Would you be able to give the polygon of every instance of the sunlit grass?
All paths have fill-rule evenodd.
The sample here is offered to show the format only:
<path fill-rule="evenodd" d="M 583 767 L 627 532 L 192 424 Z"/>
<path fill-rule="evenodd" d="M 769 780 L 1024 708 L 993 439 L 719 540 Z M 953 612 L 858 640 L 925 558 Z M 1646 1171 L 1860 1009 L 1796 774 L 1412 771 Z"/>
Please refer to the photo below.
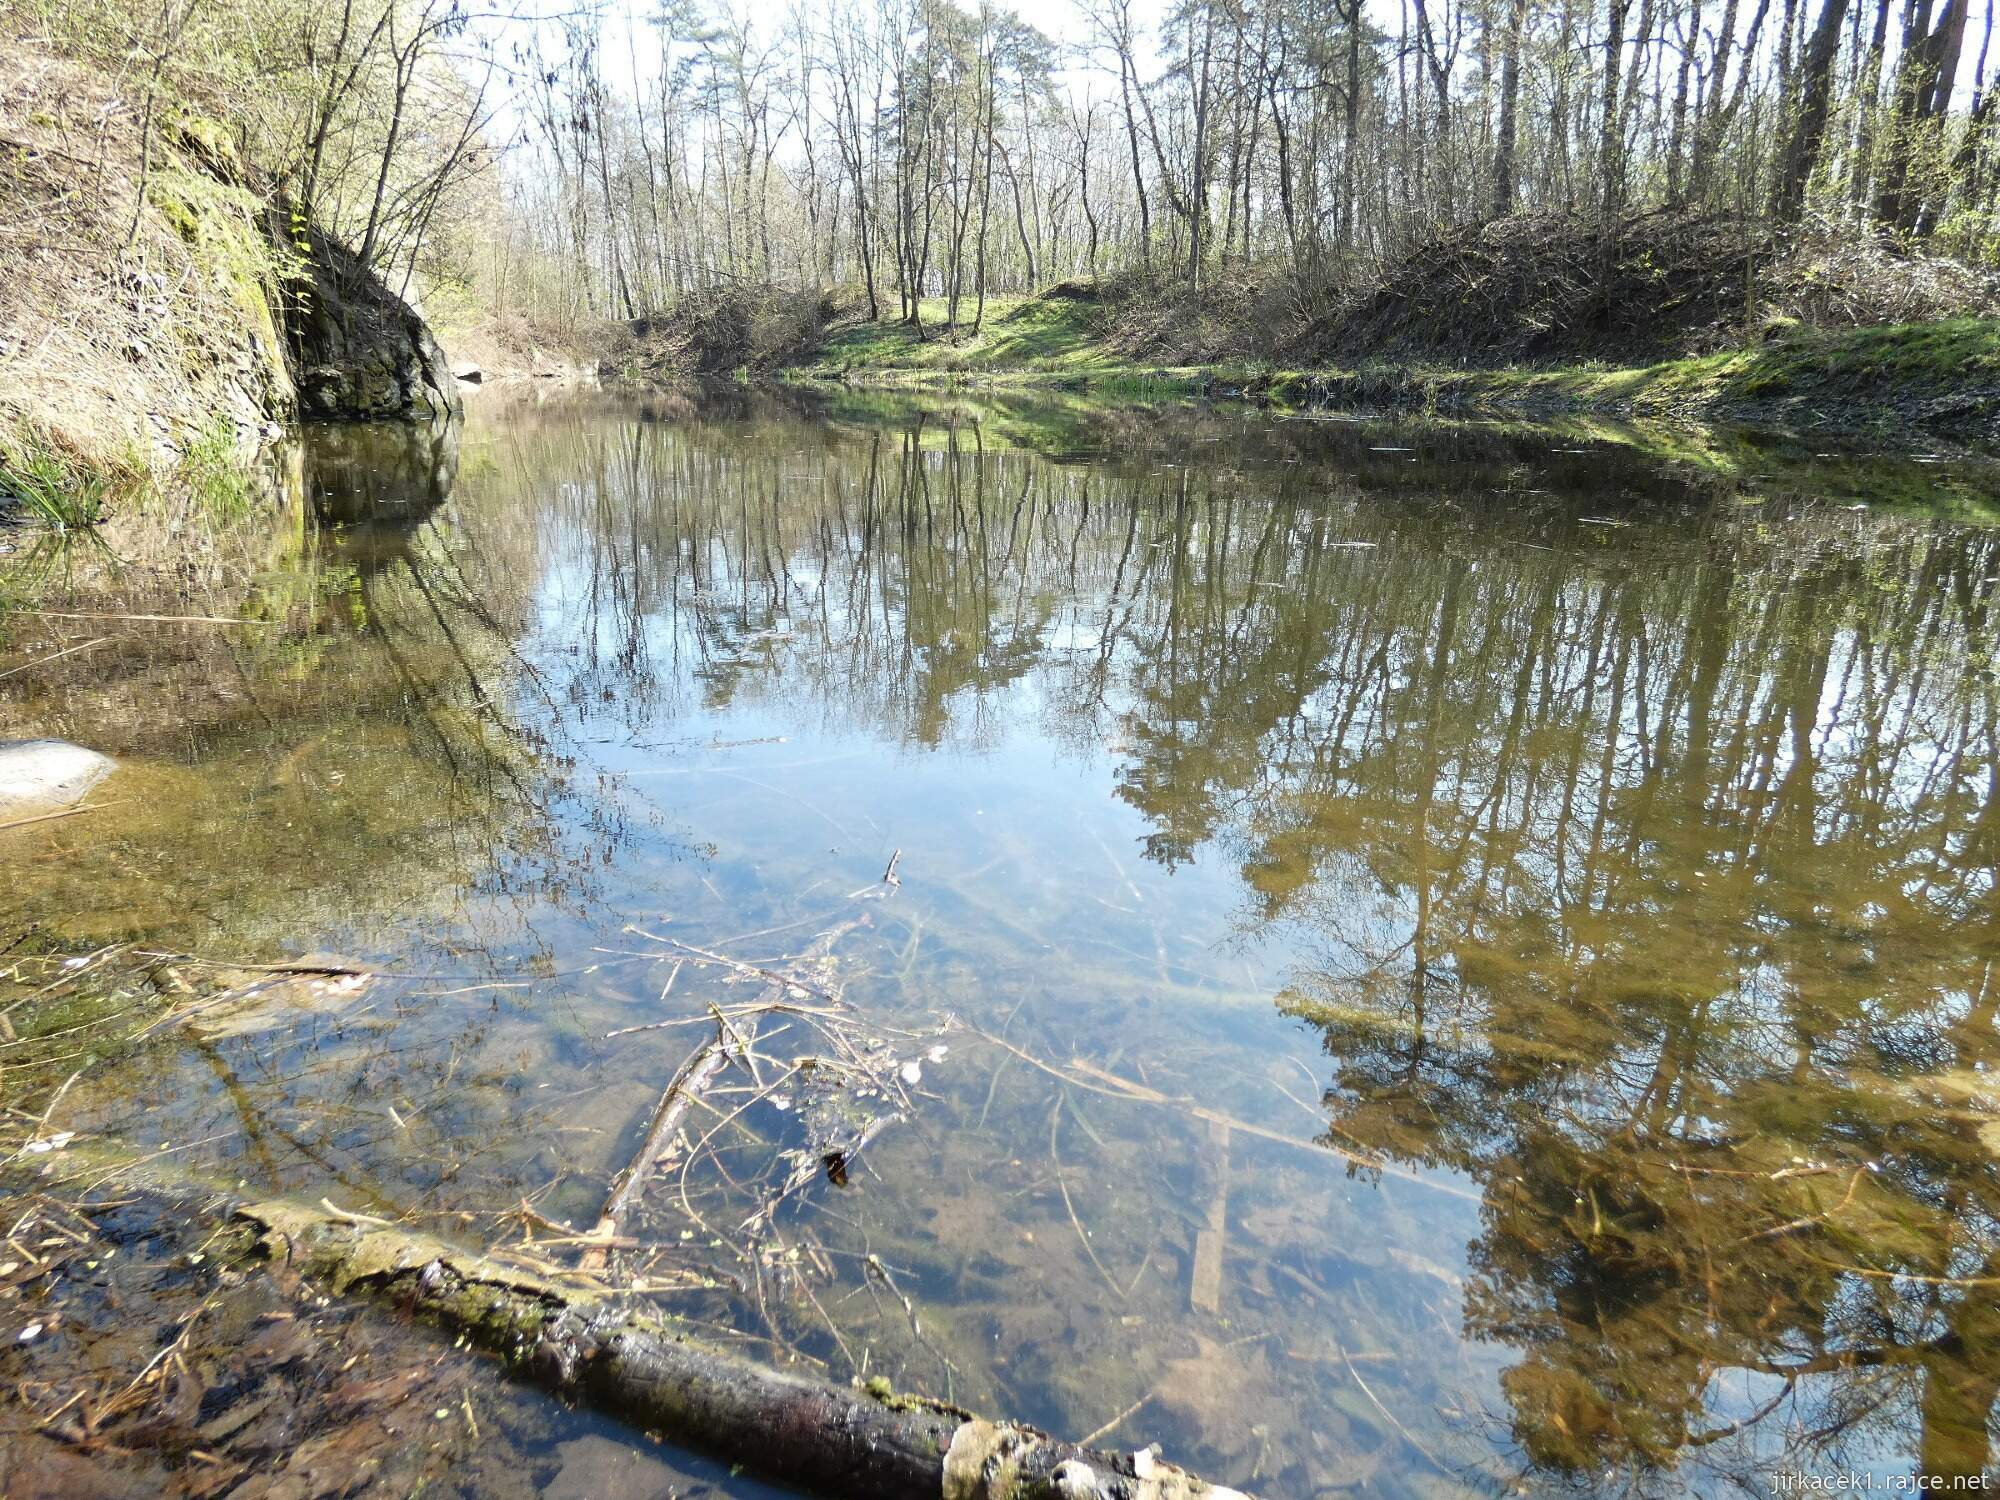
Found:
<path fill-rule="evenodd" d="M 1054 373 L 1107 366 L 1117 362 L 1102 342 L 1090 308 L 1072 300 L 1048 297 L 988 296 L 976 332 L 972 325 L 978 314 L 976 299 L 961 298 L 957 322 L 947 322 L 948 302 L 941 298 L 926 298 L 918 305 L 923 328 L 897 320 L 893 307 L 881 319 L 855 321 L 832 330 L 808 371 L 820 375 L 886 370 L 930 371 L 940 373 Z"/>
<path fill-rule="evenodd" d="M 101 524 L 111 486 L 110 477 L 62 455 L 57 449 L 29 434 L 0 435 L 0 510 L 17 508 L 45 527 L 60 532 L 88 530 Z"/>
<path fill-rule="evenodd" d="M 254 506 L 261 490 L 239 446 L 234 429 L 226 420 L 214 421 L 206 427 L 185 447 L 173 481 L 186 490 L 189 501 L 203 514 L 217 521 L 234 521 L 247 514 Z"/>

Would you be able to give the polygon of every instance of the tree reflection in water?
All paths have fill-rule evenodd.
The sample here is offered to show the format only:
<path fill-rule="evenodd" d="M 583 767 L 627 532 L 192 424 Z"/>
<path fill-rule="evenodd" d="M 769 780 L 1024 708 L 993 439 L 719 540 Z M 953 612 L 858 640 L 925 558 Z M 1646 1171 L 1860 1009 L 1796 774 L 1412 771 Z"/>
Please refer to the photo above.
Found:
<path fill-rule="evenodd" d="M 1146 855 L 1168 869 L 1224 851 L 1241 869 L 1243 934 L 1279 933 L 1324 955 L 1298 967 L 1279 1004 L 1324 1033 L 1328 1142 L 1473 1178 L 1483 1197 L 1463 1334 L 1520 1351 L 1501 1381 L 1514 1443 L 1543 1470 L 1593 1476 L 1703 1463 L 1752 1478 L 1775 1459 L 1810 1468 L 1863 1439 L 1949 1475 L 1980 1472 L 2000 1372 L 1993 1065 L 1997 735 L 1991 604 L 2000 538 L 1944 523 L 1863 517 L 1593 452 L 1563 468 L 1545 441 L 1430 436 L 1418 457 L 1370 453 L 1360 439 L 1211 421 L 1173 434 L 1198 467 L 1160 462 L 1170 444 L 1139 427 L 1062 432 L 1053 444 L 1122 454 L 1090 464 L 1053 463 L 990 439 L 981 423 L 924 413 L 850 429 L 745 424 L 713 411 L 594 432 L 603 481 L 578 488 L 594 631 L 623 680 L 695 681 L 710 707 L 758 693 L 803 702 L 924 746 L 989 742 L 994 712 L 1032 698 L 1050 739 L 1112 750 L 1119 797 L 1147 818 Z M 639 673 L 642 657 L 664 649 L 685 669 Z"/>
<path fill-rule="evenodd" d="M 1256 413 L 917 403 L 724 391 L 702 398 L 481 406 L 463 440 L 322 434 L 305 464 L 322 523 L 259 583 L 269 636 L 202 646 L 178 670 L 239 675 L 260 717 L 220 700 L 191 757 L 219 832 L 169 891 L 246 946 L 274 927 L 496 982 L 501 1001 L 418 989 L 365 1038 L 218 1039 L 152 1086 L 184 1139 L 243 1126 L 233 1165 L 287 1187 L 333 1177 L 370 1209 L 490 1222 L 530 1192 L 554 1216 L 592 1215 L 689 1032 L 597 1041 L 667 1002 L 622 927 L 666 911 L 700 942 L 801 930 L 884 859 L 854 828 L 914 830 L 904 891 L 852 945 L 855 1000 L 889 1024 L 957 1014 L 1158 1090 L 1224 1104 L 1239 1121 L 1220 1314 L 1189 1313 L 1192 1248 L 1230 1149 L 1171 1108 L 1129 1118 L 1034 1071 L 933 1070 L 923 1126 L 880 1144 L 880 1176 L 815 1228 L 833 1254 L 887 1252 L 956 1366 L 957 1394 L 1080 1434 L 1136 1400 L 1197 1464 L 1275 1495 L 1525 1484 L 1668 1492 L 1855 1465 L 1979 1473 L 2000 1383 L 2000 1086 L 1993 1085 L 2000 734 L 1993 673 L 2000 531 L 1843 508 L 1851 495 L 1972 494 L 1981 476 L 1737 443 L 1668 463 L 1590 435 L 1280 422 Z M 896 1303 L 867 1309 L 829 1294 L 826 1305 L 912 1384 L 938 1375 Z M 56 909 L 118 876 L 83 860 L 39 869 Z M 376 1106 L 421 1094 L 441 1101 L 404 1131 Z M 258 803 L 232 755 L 292 779 Z M 134 867 L 183 822 L 129 833 Z M 814 1315 L 790 1333 L 842 1369 Z M 1045 1171 L 1062 1129 L 1063 1197 Z"/>

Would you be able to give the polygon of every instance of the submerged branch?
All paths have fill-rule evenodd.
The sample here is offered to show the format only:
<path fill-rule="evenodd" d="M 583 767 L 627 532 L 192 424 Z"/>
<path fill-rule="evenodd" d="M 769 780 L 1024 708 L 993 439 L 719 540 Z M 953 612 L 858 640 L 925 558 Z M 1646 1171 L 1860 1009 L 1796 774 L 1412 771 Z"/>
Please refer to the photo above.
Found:
<path fill-rule="evenodd" d="M 727 1065 L 730 1056 L 719 1038 L 706 1043 L 689 1057 L 664 1090 L 640 1148 L 614 1184 L 598 1222 L 587 1238 L 604 1242 L 587 1249 L 579 1264 L 588 1272 L 604 1269 L 611 1240 L 615 1239 L 660 1158 L 666 1152 L 690 1106 Z"/>

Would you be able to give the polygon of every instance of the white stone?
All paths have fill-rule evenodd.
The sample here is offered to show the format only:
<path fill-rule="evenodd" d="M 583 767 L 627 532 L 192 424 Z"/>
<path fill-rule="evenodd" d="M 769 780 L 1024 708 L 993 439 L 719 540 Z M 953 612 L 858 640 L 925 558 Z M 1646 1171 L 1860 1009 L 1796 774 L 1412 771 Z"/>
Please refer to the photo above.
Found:
<path fill-rule="evenodd" d="M 1095 1470 L 1088 1464 L 1076 1459 L 1067 1459 L 1057 1466 L 1051 1476 L 1053 1489 L 1064 1500 L 1106 1500 L 1106 1493 Z"/>
<path fill-rule="evenodd" d="M 40 809 L 57 810 L 75 805 L 117 765 L 111 758 L 72 743 L 53 739 L 0 742 L 0 810 L 13 815 Z"/>

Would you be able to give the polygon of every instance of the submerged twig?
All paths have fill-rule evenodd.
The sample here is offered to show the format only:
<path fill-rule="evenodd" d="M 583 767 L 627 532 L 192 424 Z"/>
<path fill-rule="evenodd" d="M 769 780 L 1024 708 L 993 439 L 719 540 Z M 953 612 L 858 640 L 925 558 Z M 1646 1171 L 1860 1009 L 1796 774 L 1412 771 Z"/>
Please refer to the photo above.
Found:
<path fill-rule="evenodd" d="M 1441 1474 L 1449 1475 L 1452 1471 L 1415 1437 L 1378 1397 L 1362 1375 L 1338 1339 L 1334 1338 L 1333 1343 L 1350 1376 L 1375 1408 L 1403 1438 L 1410 1448 L 1422 1457 Z"/>
<path fill-rule="evenodd" d="M 101 637 L 26 662 L 0 673 L 0 681 L 36 667 L 47 664 L 105 643 L 114 637 Z"/>
<path fill-rule="evenodd" d="M 719 1041 L 710 1041 L 693 1053 L 677 1072 L 662 1095 L 638 1153 L 616 1179 L 590 1238 L 607 1241 L 616 1236 L 620 1226 L 694 1099 L 728 1064 L 728 1054 Z M 585 1271 L 603 1270 L 608 1258 L 608 1248 L 592 1247 L 578 1262 Z"/>
<path fill-rule="evenodd" d="M 1078 1440 L 1080 1446 L 1088 1447 L 1102 1440 L 1145 1406 L 1153 1399 L 1154 1392 L 1149 1391 L 1095 1430 Z"/>
<path fill-rule="evenodd" d="M 122 801 L 86 804 L 62 810 L 13 820 L 0 824 L 0 832 L 92 813 L 109 808 L 124 805 Z"/>
<path fill-rule="evenodd" d="M 1058 1128 L 1064 1100 L 1059 1096 L 1051 1115 L 1049 1149 L 1055 1177 L 1071 1223 L 1088 1258 L 1106 1284 L 1120 1300 L 1124 1300 L 1125 1293 L 1100 1260 L 1090 1242 L 1089 1236 L 1078 1216 L 1065 1181 L 1057 1146 Z"/>
<path fill-rule="evenodd" d="M 651 933 L 629 923 L 623 930 L 652 941 L 665 943 L 701 961 L 727 968 L 742 974 L 761 978 L 770 983 L 784 986 L 787 993 L 793 989 L 814 993 L 829 1001 L 837 1001 L 838 996 L 824 986 L 802 976 L 786 973 L 742 960 L 735 959 L 677 939 Z"/>
<path fill-rule="evenodd" d="M 1376 1157 L 1363 1155 L 1320 1140 L 1304 1140 L 1252 1123 L 1199 1104 L 1189 1098 L 1172 1096 L 1099 1069 L 1077 1058 L 1067 1070 L 977 1027 L 967 1027 L 976 1035 L 1056 1079 L 1107 1097 L 1175 1108 L 1192 1117 L 1277 1144 L 1318 1154 L 1331 1154 L 1373 1171 L 1471 1202 L 1482 1202 L 1479 1194 L 1454 1184 L 1429 1178 Z"/>

